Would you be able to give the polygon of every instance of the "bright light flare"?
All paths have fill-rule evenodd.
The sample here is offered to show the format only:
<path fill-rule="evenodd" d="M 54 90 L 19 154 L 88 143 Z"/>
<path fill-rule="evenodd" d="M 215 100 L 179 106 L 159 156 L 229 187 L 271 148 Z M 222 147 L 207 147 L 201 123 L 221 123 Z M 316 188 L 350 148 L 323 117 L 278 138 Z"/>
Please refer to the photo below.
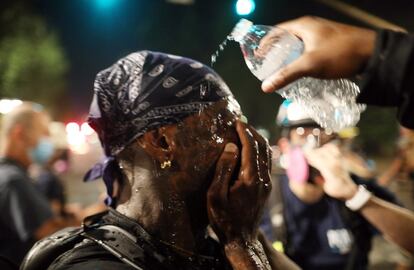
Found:
<path fill-rule="evenodd" d="M 81 133 L 85 135 L 85 136 L 89 136 L 93 135 L 95 131 L 93 130 L 87 122 L 86 122 L 82 123 L 82 124 L 80 128 Z"/>
<path fill-rule="evenodd" d="M 78 123 L 74 122 L 71 122 L 66 125 L 66 132 L 69 134 L 74 134 L 80 132 L 80 127 Z"/>
<path fill-rule="evenodd" d="M 74 122 L 71 122 L 66 125 L 66 132 L 67 140 L 69 145 L 69 149 L 76 154 L 78 154 L 82 155 L 88 153 L 90 149 L 86 138 L 85 131 L 88 132 L 87 127 L 85 127 L 84 122 L 80 127 L 78 123 Z"/>
<path fill-rule="evenodd" d="M 116 5 L 118 4 L 118 0 L 95 0 L 95 4 L 97 8 L 102 9 L 111 9 Z"/>
<path fill-rule="evenodd" d="M 236 4 L 236 10 L 237 14 L 242 16 L 251 14 L 255 9 L 255 1 L 253 0 L 238 0 Z"/>
<path fill-rule="evenodd" d="M 23 103 L 21 100 L 15 99 L 3 99 L 1 100 L 0 101 L 0 113 L 2 114 L 6 114 L 13 110 L 16 107 L 22 104 Z"/>

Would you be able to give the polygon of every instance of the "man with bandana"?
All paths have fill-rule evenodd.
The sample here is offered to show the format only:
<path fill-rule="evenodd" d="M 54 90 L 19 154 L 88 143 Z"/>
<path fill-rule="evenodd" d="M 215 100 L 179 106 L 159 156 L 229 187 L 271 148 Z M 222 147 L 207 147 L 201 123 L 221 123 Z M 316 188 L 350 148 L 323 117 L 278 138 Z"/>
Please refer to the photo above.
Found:
<path fill-rule="evenodd" d="M 93 99 L 90 110 L 89 122 L 98 134 L 107 158 L 87 173 L 86 180 L 102 177 L 106 185 L 108 193 L 107 203 L 112 207 L 108 212 L 85 219 L 83 228 L 63 231 L 37 244 L 27 256 L 21 269 L 296 269 L 295 265 L 282 255 L 273 251 L 258 232 L 258 222 L 271 187 L 269 172 L 270 152 L 267 142 L 250 126 L 240 121 L 241 112 L 238 104 L 227 86 L 213 70 L 191 59 L 149 51 L 141 51 L 129 55 L 98 74 L 95 81 Z"/>
<path fill-rule="evenodd" d="M 24 102 L 3 117 L 2 122 L 1 136 L 2 146 L 0 164 L 0 209 L 1 213 L 0 222 L 0 257 L 19 265 L 25 255 L 37 240 L 47 236 L 64 227 L 78 224 L 75 220 L 58 218 L 53 215 L 46 198 L 37 190 L 27 172 L 28 168 L 32 163 L 43 164 L 47 162 L 53 152 L 53 147 L 48 135 L 48 129 L 49 117 L 39 104 Z M 0 263 L 0 268 L 5 269 Z"/>

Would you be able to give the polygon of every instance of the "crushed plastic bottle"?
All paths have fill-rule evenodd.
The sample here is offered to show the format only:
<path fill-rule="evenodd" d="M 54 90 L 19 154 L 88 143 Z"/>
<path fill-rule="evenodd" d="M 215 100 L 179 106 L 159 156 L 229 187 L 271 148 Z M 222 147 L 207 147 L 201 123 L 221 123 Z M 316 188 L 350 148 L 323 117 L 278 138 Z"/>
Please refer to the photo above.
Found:
<path fill-rule="evenodd" d="M 359 121 L 361 112 L 365 110 L 365 105 L 356 103 L 356 97 L 359 92 L 359 88 L 356 84 L 349 80 L 344 79 L 332 80 L 324 80 L 307 77 L 305 77 L 290 84 L 277 92 L 283 97 L 291 100 L 301 105 L 308 115 L 324 128 L 329 128 L 336 132 L 344 128 L 355 126 Z M 264 80 L 281 68 L 287 65 L 299 57 L 303 53 L 304 45 L 300 39 L 285 30 L 276 27 L 261 25 L 253 25 L 253 23 L 245 19 L 241 19 L 228 38 L 239 43 L 246 63 L 251 72 L 259 79 Z"/>

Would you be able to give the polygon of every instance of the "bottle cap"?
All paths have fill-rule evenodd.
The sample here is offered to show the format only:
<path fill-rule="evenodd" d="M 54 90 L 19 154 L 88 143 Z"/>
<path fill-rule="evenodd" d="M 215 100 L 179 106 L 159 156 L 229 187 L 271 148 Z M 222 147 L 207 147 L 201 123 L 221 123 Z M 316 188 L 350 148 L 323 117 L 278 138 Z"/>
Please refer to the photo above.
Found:
<path fill-rule="evenodd" d="M 230 35 L 230 38 L 228 39 L 232 39 L 236 41 L 236 42 L 240 42 L 243 38 L 248 32 L 249 30 L 253 25 L 254 24 L 250 21 L 245 19 L 241 19 L 236 25 Z"/>

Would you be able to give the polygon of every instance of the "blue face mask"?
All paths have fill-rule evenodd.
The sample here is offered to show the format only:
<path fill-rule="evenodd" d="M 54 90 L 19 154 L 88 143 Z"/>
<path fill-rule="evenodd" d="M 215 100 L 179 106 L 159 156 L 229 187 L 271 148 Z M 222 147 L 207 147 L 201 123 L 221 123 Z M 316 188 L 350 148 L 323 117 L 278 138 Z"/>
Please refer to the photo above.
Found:
<path fill-rule="evenodd" d="M 50 159 L 54 152 L 54 147 L 51 141 L 47 138 L 41 138 L 38 143 L 35 147 L 29 150 L 29 155 L 32 161 L 37 164 L 42 165 L 46 164 L 49 159 Z"/>

